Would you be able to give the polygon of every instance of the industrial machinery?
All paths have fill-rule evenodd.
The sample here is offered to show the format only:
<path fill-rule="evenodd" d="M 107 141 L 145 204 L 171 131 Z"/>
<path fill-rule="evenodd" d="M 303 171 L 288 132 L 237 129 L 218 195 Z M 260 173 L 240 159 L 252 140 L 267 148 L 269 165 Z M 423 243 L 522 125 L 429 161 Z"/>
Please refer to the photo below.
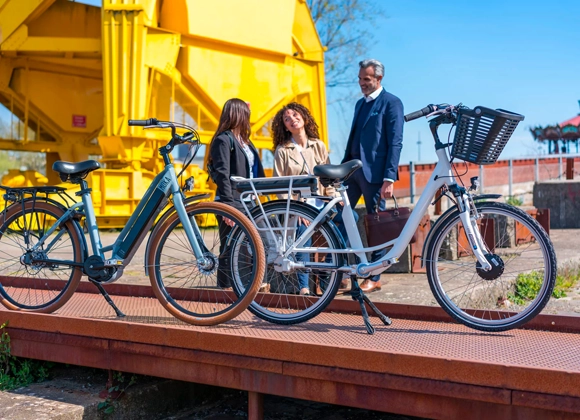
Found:
<path fill-rule="evenodd" d="M 251 110 L 252 139 L 260 150 L 272 148 L 268 126 L 273 116 L 283 104 L 296 100 L 308 107 L 320 126 L 323 141 L 327 142 L 323 56 L 323 50 L 305 0 L 214 0 L 104 0 L 101 8 L 66 0 L 0 0 L 0 109 L 0 122 L 0 150 L 42 152 L 46 154 L 46 177 L 31 171 L 11 171 L 1 182 L 12 186 L 58 184 L 59 178 L 49 169 L 55 160 L 76 161 L 98 157 L 104 168 L 94 172 L 89 182 L 94 192 L 95 207 L 100 226 L 121 227 L 135 208 L 150 182 L 163 165 L 156 152 L 162 133 L 127 126 L 127 120 L 152 117 L 185 122 L 197 128 L 204 143 L 209 143 L 216 129 L 222 105 L 228 98 L 237 97 L 249 102 Z M 195 178 L 194 193 L 213 191 L 203 170 L 203 161 L 189 175 Z"/>

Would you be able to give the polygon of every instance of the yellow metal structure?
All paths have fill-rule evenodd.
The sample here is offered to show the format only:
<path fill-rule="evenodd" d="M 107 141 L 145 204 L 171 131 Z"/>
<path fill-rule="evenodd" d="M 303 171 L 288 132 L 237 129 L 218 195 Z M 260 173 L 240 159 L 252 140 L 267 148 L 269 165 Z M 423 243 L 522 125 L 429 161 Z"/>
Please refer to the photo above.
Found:
<path fill-rule="evenodd" d="M 127 120 L 154 117 L 188 123 L 198 129 L 203 143 L 208 144 L 216 129 L 222 106 L 227 99 L 237 97 L 250 103 L 253 140 L 259 149 L 272 148 L 268 125 L 281 105 L 296 100 L 310 109 L 321 128 L 322 140 L 326 142 L 326 126 L 323 51 L 305 0 L 104 0 L 101 8 L 65 0 L 0 0 L 0 101 L 11 114 L 11 122 L 0 135 L 0 150 L 46 152 L 47 174 L 45 180 L 35 174 L 12 173 L 2 181 L 18 185 L 56 184 L 60 179 L 49 169 L 55 160 L 78 161 L 98 156 L 105 169 L 94 172 L 91 181 L 99 223 L 114 227 L 122 226 L 136 206 L 153 177 L 163 166 L 156 149 L 167 140 L 167 133 L 127 126 Z M 190 172 L 196 179 L 195 192 L 211 191 L 206 175 L 198 166 Z"/>

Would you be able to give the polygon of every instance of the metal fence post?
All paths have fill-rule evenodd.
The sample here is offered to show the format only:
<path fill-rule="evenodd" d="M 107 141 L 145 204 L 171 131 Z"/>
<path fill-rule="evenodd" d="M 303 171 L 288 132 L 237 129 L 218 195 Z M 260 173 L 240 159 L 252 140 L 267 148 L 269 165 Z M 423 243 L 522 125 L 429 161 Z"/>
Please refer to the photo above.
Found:
<path fill-rule="evenodd" d="M 411 161 L 409 164 L 410 178 L 410 203 L 414 205 L 414 198 L 416 189 L 415 180 L 415 166 L 414 162 Z"/>
<path fill-rule="evenodd" d="M 511 197 L 513 194 L 513 160 L 511 159 L 509 160 L 508 161 L 508 176 L 509 188 L 509 192 L 508 196 Z"/>
<path fill-rule="evenodd" d="M 570 157 L 566 158 L 566 178 L 567 180 L 571 180 L 574 179 L 574 158 L 568 158 Z"/>
<path fill-rule="evenodd" d="M 560 155 L 559 160 L 559 172 L 558 179 L 561 179 L 564 172 L 563 171 L 563 159 Z"/>
<path fill-rule="evenodd" d="M 535 158 L 534 171 L 534 180 L 535 182 L 539 182 L 539 158 Z"/>

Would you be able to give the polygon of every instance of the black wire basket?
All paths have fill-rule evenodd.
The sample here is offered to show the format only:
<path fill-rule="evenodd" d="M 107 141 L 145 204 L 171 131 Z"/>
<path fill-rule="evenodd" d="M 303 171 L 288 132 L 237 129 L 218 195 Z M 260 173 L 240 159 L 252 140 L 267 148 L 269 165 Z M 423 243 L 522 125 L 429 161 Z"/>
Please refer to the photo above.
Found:
<path fill-rule="evenodd" d="M 479 106 L 472 109 L 459 109 L 456 130 L 451 153 L 452 157 L 480 165 L 488 165 L 496 162 L 519 122 L 525 119 L 523 115 L 500 109 L 495 110 Z"/>

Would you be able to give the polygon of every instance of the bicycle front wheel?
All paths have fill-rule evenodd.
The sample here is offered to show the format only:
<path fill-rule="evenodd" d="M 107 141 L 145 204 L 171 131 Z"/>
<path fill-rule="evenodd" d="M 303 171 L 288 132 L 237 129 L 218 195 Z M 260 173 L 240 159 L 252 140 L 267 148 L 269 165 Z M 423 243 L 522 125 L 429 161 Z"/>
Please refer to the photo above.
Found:
<path fill-rule="evenodd" d="M 446 218 L 440 226 L 436 226 L 425 255 L 428 280 L 434 296 L 443 309 L 456 320 L 472 328 L 491 332 L 508 330 L 522 325 L 538 314 L 547 303 L 554 289 L 557 268 L 554 248 L 546 233 L 536 220 L 520 209 L 502 203 L 487 202 L 476 204 L 477 210 L 482 217 L 477 224 L 487 249 L 483 252 L 493 268 L 488 271 L 482 270 L 469 245 L 457 211 Z"/>
<path fill-rule="evenodd" d="M 158 228 L 153 232 L 148 255 L 150 280 L 156 296 L 167 310 L 178 319 L 194 325 L 215 325 L 229 320 L 240 314 L 252 301 L 257 293 L 265 272 L 265 258 L 262 242 L 255 227 L 241 212 L 226 204 L 205 202 L 186 207 L 188 216 L 192 222 L 204 259 L 197 260 L 177 213 L 173 214 Z M 244 285 L 243 293 L 234 293 L 232 287 L 234 281 Z M 234 226 L 231 230 L 221 221 L 226 218 L 232 221 Z"/>
<path fill-rule="evenodd" d="M 7 209 L 6 213 L 0 217 L 0 303 L 9 309 L 32 312 L 49 313 L 59 308 L 68 301 L 76 289 L 82 276 L 81 268 L 70 263 L 82 263 L 83 255 L 79 227 L 70 219 L 59 225 L 50 235 L 46 236 L 41 246 L 34 248 L 64 213 L 64 209 L 49 203 L 31 200 L 24 203 L 17 203 Z"/>
<path fill-rule="evenodd" d="M 287 200 L 281 200 L 263 204 L 264 214 L 257 206 L 252 212 L 252 217 L 259 230 L 265 245 L 267 266 L 262 290 L 250 305 L 249 310 L 260 318 L 273 323 L 289 325 L 304 322 L 318 315 L 334 298 L 341 283 L 336 269 L 345 265 L 344 254 L 326 254 L 322 251 L 306 253 L 291 253 L 287 259 L 292 262 L 304 262 L 311 268 L 313 264 L 321 268 L 314 270 L 308 268 L 287 272 L 279 271 L 279 266 L 283 265 L 277 251 L 277 247 L 285 243 L 287 248 L 296 241 L 301 234 L 300 226 L 311 225 L 318 214 L 317 209 L 301 202 L 292 201 L 287 214 Z M 328 223 L 322 223 L 315 230 L 305 248 L 322 248 L 341 249 L 342 247 L 336 227 Z M 310 288 L 310 295 L 299 295 L 302 287 Z M 275 236 L 269 231 L 267 220 Z"/>

